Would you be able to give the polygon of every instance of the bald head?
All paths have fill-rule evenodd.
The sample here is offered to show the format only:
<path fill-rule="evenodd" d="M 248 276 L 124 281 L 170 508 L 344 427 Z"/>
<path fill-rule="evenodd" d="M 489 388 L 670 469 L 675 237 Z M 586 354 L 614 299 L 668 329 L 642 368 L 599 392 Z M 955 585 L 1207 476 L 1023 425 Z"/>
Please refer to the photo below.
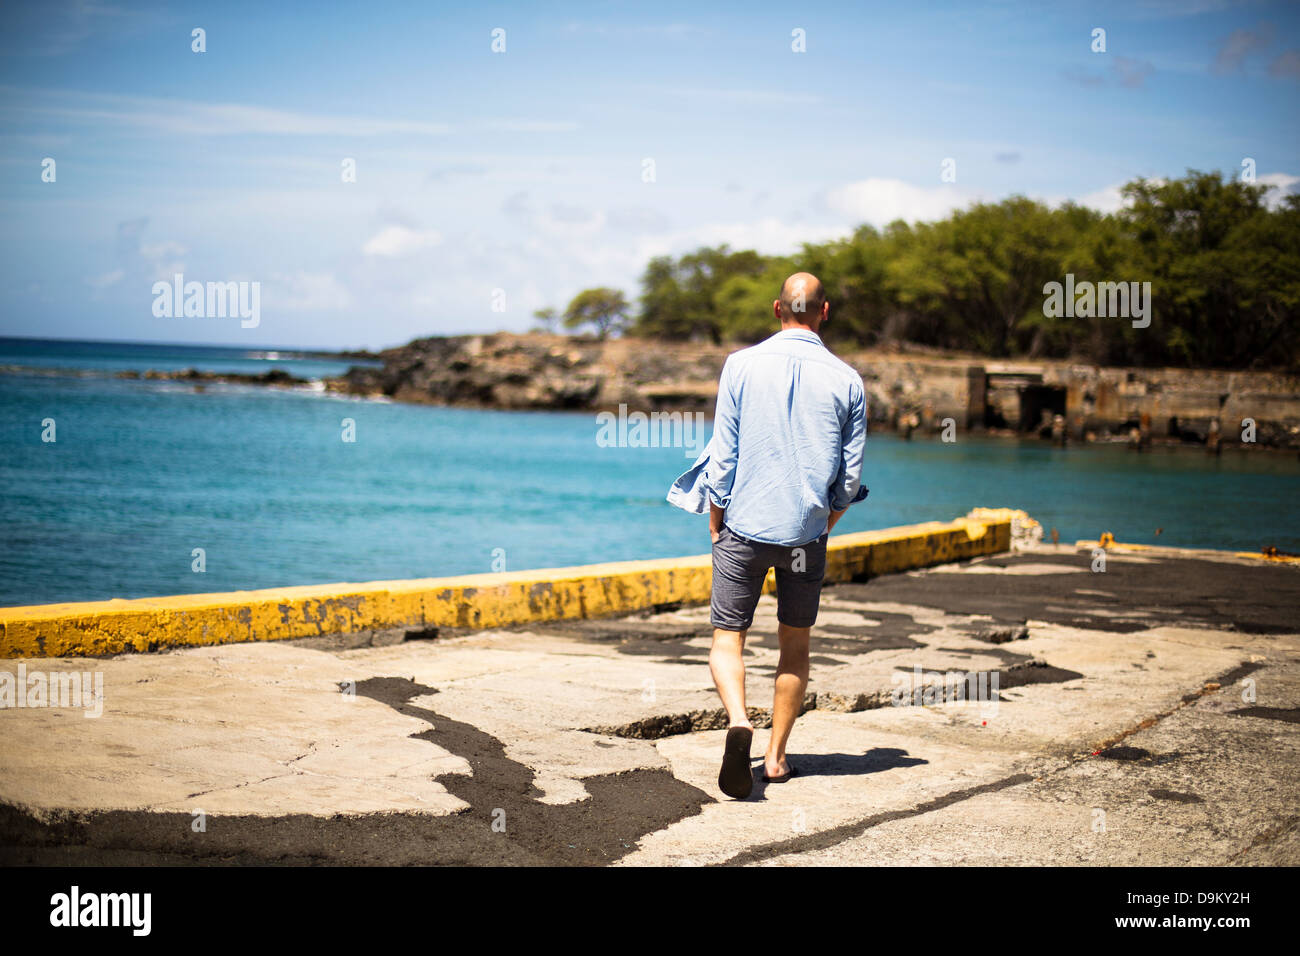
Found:
<path fill-rule="evenodd" d="M 822 283 L 810 273 L 800 272 L 790 276 L 783 284 L 779 300 L 774 304 L 776 315 L 783 327 L 792 326 L 805 326 L 816 332 L 827 315 L 827 302 Z"/>

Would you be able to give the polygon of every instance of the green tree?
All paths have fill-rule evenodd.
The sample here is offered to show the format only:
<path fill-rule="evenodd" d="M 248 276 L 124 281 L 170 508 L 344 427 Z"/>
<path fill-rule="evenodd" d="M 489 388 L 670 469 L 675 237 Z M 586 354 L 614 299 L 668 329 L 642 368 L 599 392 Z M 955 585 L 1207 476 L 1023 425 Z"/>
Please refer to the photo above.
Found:
<path fill-rule="evenodd" d="M 674 262 L 671 257 L 658 257 L 651 260 L 642 279 L 641 311 L 633 328 L 635 334 L 684 340 L 705 340 L 720 342 L 724 337 L 721 319 L 717 311 L 716 294 L 729 279 L 738 276 L 758 276 L 767 268 L 767 260 L 755 251 L 732 252 L 725 244 L 716 248 L 704 247 Z"/>
<path fill-rule="evenodd" d="M 804 244 L 802 255 L 790 263 L 786 275 L 796 271 L 808 271 L 820 278 L 831 305 L 830 321 L 827 327 L 828 337 L 858 344 L 876 344 L 888 335 L 887 326 L 899 310 L 896 296 L 887 279 L 886 266 L 892 254 L 892 238 L 867 224 L 858 228 L 851 238 L 820 244 Z"/>
<path fill-rule="evenodd" d="M 605 338 L 611 333 L 621 332 L 627 325 L 630 306 L 621 290 L 601 287 L 582 291 L 571 301 L 564 315 L 565 328 L 577 329 L 587 325 L 594 326 L 600 338 Z"/>
<path fill-rule="evenodd" d="M 556 309 L 552 307 L 546 307 L 534 311 L 533 315 L 539 322 L 536 330 L 548 333 L 554 333 L 560 317 Z"/>
<path fill-rule="evenodd" d="M 1265 187 L 1224 178 L 1221 174 L 1190 171 L 1184 178 L 1163 183 L 1139 179 L 1123 188 L 1129 205 L 1118 216 L 1135 241 L 1134 278 L 1151 281 L 1155 307 L 1152 325 L 1135 343 L 1146 362 L 1228 367 L 1295 365 L 1297 356 L 1296 305 L 1300 275 L 1295 197 L 1273 212 L 1264 204 Z"/>
<path fill-rule="evenodd" d="M 796 270 L 788 260 L 777 259 L 769 261 L 766 270 L 756 275 L 736 274 L 725 280 L 713 295 L 714 312 L 723 338 L 729 341 L 749 343 L 760 341 L 777 331 L 778 325 L 773 306 L 780 293 L 781 286 L 787 276 Z"/>
<path fill-rule="evenodd" d="M 651 258 L 641 279 L 640 312 L 633 326 L 633 332 L 639 335 L 679 340 L 689 340 L 700 336 L 691 334 L 700 330 L 691 327 L 695 318 L 690 314 L 690 303 L 678 280 L 676 264 L 670 255 Z"/>
<path fill-rule="evenodd" d="M 1300 363 L 1300 197 L 1267 204 L 1265 187 L 1190 170 L 1184 178 L 1167 181 L 1136 180 L 1124 187 L 1126 207 L 1111 215 L 1070 203 L 1056 208 L 1022 197 L 974 205 L 937 222 L 891 224 L 882 231 L 863 225 L 846 239 L 807 245 L 787 259 L 720 247 L 651 259 L 644 272 L 633 334 L 673 339 L 746 342 L 765 337 L 775 326 L 770 307 L 788 273 L 803 270 L 816 274 L 826 287 L 832 315 L 828 338 L 856 346 L 901 341 L 998 357 L 1017 356 L 1067 357 L 1107 364 L 1296 368 Z M 1123 316 L 1045 316 L 1045 284 L 1064 281 L 1067 272 L 1078 282 L 1150 282 L 1153 301 L 1152 325 L 1137 330 Z"/>
<path fill-rule="evenodd" d="M 1040 203 L 1023 197 L 1013 197 L 996 204 L 979 203 L 942 221 L 918 225 L 900 238 L 899 251 L 887 268 L 901 303 L 922 318 L 914 330 L 941 347 L 973 349 L 987 355 L 1001 357 L 1025 352 L 1034 337 L 1034 326 L 1042 309 L 1044 284 L 1060 278 L 1064 252 L 1070 244 L 1063 216 Z"/>

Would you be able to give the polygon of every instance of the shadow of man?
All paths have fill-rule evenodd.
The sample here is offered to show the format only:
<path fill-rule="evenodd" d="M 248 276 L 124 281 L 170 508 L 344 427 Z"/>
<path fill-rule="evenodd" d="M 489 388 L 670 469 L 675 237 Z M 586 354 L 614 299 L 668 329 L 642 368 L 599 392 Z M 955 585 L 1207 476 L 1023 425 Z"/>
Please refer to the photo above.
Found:
<path fill-rule="evenodd" d="M 851 776 L 872 774 L 892 769 L 912 767 L 929 763 L 924 759 L 908 755 L 908 751 L 898 748 L 873 748 L 861 754 L 838 753 L 822 754 L 789 754 L 788 761 L 799 770 L 795 779 L 817 776 Z M 758 797 L 771 784 L 765 783 L 760 773 L 755 780 Z M 762 761 L 761 755 L 755 761 Z"/>

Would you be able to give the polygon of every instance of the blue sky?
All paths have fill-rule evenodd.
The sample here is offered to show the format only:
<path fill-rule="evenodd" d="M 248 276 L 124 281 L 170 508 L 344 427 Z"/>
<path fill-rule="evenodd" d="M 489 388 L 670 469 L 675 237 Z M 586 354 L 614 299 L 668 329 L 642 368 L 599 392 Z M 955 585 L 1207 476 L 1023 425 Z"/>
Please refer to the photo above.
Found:
<path fill-rule="evenodd" d="M 794 253 L 801 242 L 847 235 L 858 223 L 937 218 L 973 200 L 1019 195 L 1115 208 L 1118 186 L 1135 177 L 1177 176 L 1192 168 L 1239 172 L 1246 156 L 1277 195 L 1300 186 L 1300 13 L 1293 3 L 1131 0 L 1125 3 L 793 4 L 738 3 L 303 4 L 7 3 L 0 14 L 0 334 L 223 344 L 381 347 L 424 334 L 526 330 L 537 307 L 562 306 L 581 288 L 611 284 L 634 296 L 648 257 L 722 242 L 772 253 Z M 231 318 L 155 318 L 151 284 L 178 272 L 189 281 L 259 281 L 262 321 L 252 329 Z M 206 31 L 206 53 L 192 51 L 192 29 Z M 943 160 L 955 159 L 956 182 L 941 182 Z M 342 162 L 355 159 L 357 182 L 342 182 Z M 1091 51 L 1095 28 L 1105 29 L 1106 52 Z M 806 53 L 791 50 L 794 29 L 805 31 Z M 495 28 L 505 29 L 505 53 L 491 50 Z M 46 157 L 56 160 L 54 183 L 40 178 Z"/>

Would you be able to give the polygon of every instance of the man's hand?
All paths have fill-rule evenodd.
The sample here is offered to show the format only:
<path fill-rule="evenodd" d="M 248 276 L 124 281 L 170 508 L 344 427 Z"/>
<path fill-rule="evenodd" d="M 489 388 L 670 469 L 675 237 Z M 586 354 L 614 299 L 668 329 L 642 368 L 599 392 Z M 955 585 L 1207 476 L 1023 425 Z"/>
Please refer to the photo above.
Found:
<path fill-rule="evenodd" d="M 712 543 L 716 543 L 720 537 L 725 511 L 714 504 L 710 501 L 710 517 L 709 528 Z"/>
<path fill-rule="evenodd" d="M 832 510 L 828 518 L 827 534 L 829 535 L 831 531 L 840 518 L 845 514 L 846 509 L 841 511 L 836 511 Z"/>

